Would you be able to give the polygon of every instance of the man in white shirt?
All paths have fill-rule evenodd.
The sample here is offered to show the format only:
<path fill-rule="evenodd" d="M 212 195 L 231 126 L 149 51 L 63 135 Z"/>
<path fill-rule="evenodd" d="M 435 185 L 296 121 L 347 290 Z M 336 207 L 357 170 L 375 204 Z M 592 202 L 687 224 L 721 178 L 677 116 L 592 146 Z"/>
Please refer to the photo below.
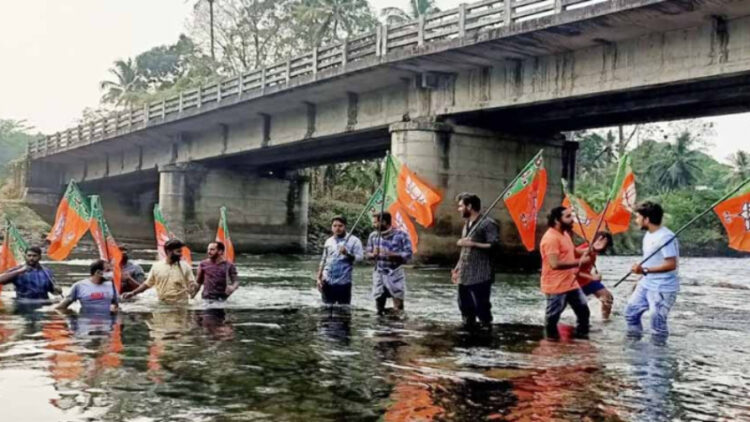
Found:
<path fill-rule="evenodd" d="M 351 296 L 353 269 L 354 262 L 361 261 L 364 255 L 362 243 L 356 236 L 348 235 L 346 229 L 347 220 L 342 216 L 334 216 L 331 221 L 333 234 L 325 242 L 321 260 L 317 275 L 317 287 L 325 304 L 342 304 L 349 305 L 351 301 Z"/>

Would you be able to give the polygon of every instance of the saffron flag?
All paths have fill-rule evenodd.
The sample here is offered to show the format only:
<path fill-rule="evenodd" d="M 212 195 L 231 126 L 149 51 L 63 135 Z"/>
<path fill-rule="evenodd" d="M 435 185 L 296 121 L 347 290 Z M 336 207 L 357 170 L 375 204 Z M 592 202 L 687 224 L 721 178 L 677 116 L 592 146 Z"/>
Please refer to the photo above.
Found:
<path fill-rule="evenodd" d="M 11 221 L 9 219 L 5 218 L 3 234 L 4 236 L 2 246 L 0 250 L 0 273 L 7 271 L 19 265 L 19 262 L 24 262 L 24 255 L 25 251 L 28 246 L 27 244 Z M 2 289 L 2 285 L 0 285 L 0 292 Z"/>
<path fill-rule="evenodd" d="M 171 239 L 176 237 L 168 228 L 166 221 L 161 212 L 158 202 L 154 207 L 154 213 L 155 233 L 159 258 L 162 260 L 166 259 L 166 254 L 163 247 L 166 242 Z M 186 246 L 182 248 L 182 256 L 189 265 L 192 265 L 191 250 Z"/>
<path fill-rule="evenodd" d="M 100 259 L 110 262 L 113 268 L 113 282 L 118 293 L 121 292 L 122 274 L 122 253 L 112 234 L 110 229 L 103 216 L 103 210 L 99 195 L 90 195 L 91 215 L 90 225 L 89 229 L 97 247 Z"/>
<path fill-rule="evenodd" d="M 417 223 L 424 227 L 431 227 L 434 223 L 434 215 L 437 207 L 443 199 L 442 193 L 437 189 L 421 178 L 404 164 L 399 163 L 395 158 L 389 155 L 390 167 L 393 172 L 388 175 L 395 183 L 396 191 L 396 195 L 404 211 L 414 218 Z"/>
<path fill-rule="evenodd" d="M 226 207 L 222 206 L 220 209 L 220 219 L 216 236 L 216 241 L 221 242 L 225 245 L 225 259 L 232 263 L 234 262 L 235 254 L 234 249 L 229 232 L 228 227 L 226 212 Z"/>
<path fill-rule="evenodd" d="M 511 187 L 504 196 L 504 202 L 519 232 L 522 242 L 528 251 L 533 251 L 535 247 L 536 228 L 538 213 L 543 203 L 547 185 L 547 175 L 541 150 L 524 168 L 512 183 Z"/>
<path fill-rule="evenodd" d="M 408 234 L 412 247 L 412 251 L 416 253 L 419 240 L 416 229 L 407 212 L 399 201 L 395 201 L 387 208 L 392 217 L 392 226 Z"/>
<path fill-rule="evenodd" d="M 729 239 L 729 246 L 734 249 L 741 251 L 750 252 L 750 192 L 729 199 L 721 203 L 714 208 L 714 211 L 718 216 L 727 232 Z"/>
<path fill-rule="evenodd" d="M 90 212 L 88 204 L 78 188 L 75 182 L 71 180 L 61 201 L 57 209 L 55 221 L 50 232 L 46 238 L 49 242 L 47 253 L 50 258 L 54 260 L 62 260 L 66 258 L 81 238 L 89 229 Z"/>
<path fill-rule="evenodd" d="M 636 203 L 636 194 L 635 177 L 631 167 L 631 157 L 627 154 L 621 158 L 611 192 L 609 198 L 612 202 L 605 215 L 605 221 L 608 226 L 611 233 L 616 234 L 625 232 L 629 229 L 631 217 L 635 209 Z"/>
<path fill-rule="evenodd" d="M 565 196 L 561 206 L 571 208 L 574 220 L 573 232 L 585 240 L 587 243 L 594 239 L 596 232 L 599 219 L 599 215 L 583 200 L 568 191 L 566 181 L 562 179 L 563 191 Z"/>

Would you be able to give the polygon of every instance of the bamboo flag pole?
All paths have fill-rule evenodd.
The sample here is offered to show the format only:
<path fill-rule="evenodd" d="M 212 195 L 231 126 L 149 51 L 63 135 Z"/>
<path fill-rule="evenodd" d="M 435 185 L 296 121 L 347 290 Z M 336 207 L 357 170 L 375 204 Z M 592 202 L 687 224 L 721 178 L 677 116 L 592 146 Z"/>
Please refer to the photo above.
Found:
<path fill-rule="evenodd" d="M 676 239 L 680 233 L 681 233 L 701 218 L 710 212 L 715 207 L 732 196 L 750 182 L 750 178 L 748 178 L 727 194 L 715 202 L 705 210 L 696 216 L 676 231 L 672 237 L 666 242 L 654 251 L 644 259 L 640 261 L 639 266 L 642 265 L 651 258 Z M 632 270 L 615 283 L 613 287 L 616 287 L 624 281 L 632 274 Z"/>

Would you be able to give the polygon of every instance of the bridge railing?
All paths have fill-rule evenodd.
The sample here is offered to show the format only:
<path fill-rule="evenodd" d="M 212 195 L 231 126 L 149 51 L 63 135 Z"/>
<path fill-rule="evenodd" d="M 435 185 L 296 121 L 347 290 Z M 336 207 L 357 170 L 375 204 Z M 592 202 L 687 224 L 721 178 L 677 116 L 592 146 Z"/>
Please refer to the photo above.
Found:
<path fill-rule="evenodd" d="M 289 86 L 293 82 L 297 84 L 315 81 L 319 73 L 334 73 L 346 69 L 347 64 L 398 51 L 416 51 L 425 45 L 446 40 L 473 37 L 480 33 L 514 23 L 544 17 L 575 8 L 582 8 L 610 0 L 483 0 L 469 4 L 462 4 L 457 8 L 425 16 L 418 19 L 392 25 L 379 25 L 375 31 L 315 49 L 309 53 L 225 79 L 215 83 L 181 92 L 176 96 L 148 103 L 144 107 L 116 113 L 97 120 L 46 136 L 29 144 L 28 151 L 32 158 L 41 157 L 61 151 L 85 145 L 146 127 L 150 123 L 163 121 L 169 117 L 209 106 L 215 106 L 223 101 L 245 96 L 251 98 L 264 95 L 269 88 Z"/>

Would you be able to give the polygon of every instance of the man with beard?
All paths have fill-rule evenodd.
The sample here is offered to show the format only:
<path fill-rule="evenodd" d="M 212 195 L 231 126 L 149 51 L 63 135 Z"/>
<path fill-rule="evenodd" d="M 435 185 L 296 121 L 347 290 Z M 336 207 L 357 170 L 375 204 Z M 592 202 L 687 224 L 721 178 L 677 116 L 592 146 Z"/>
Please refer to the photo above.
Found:
<path fill-rule="evenodd" d="M 577 317 L 576 337 L 587 338 L 589 330 L 589 320 L 590 314 L 585 295 L 576 281 L 576 275 L 580 267 L 589 263 L 588 251 L 577 251 L 570 236 L 573 226 L 573 216 L 571 210 L 565 207 L 555 207 L 548 215 L 548 229 L 542 238 L 540 248 L 542 259 L 541 290 L 546 296 L 545 329 L 546 336 L 551 339 L 559 339 L 559 333 L 557 327 L 561 314 L 569 303 Z"/>
<path fill-rule="evenodd" d="M 496 222 L 490 218 L 486 218 L 479 222 L 481 206 L 481 201 L 478 196 L 470 193 L 461 193 L 456 198 L 459 214 L 466 220 L 461 237 L 456 244 L 461 248 L 460 258 L 452 274 L 452 280 L 454 284 L 458 284 L 458 303 L 464 323 L 467 328 L 474 328 L 477 317 L 483 326 L 489 327 L 493 319 L 490 300 L 492 284 L 494 280 L 494 270 L 492 260 L 492 253 L 499 245 L 499 231 Z"/>
<path fill-rule="evenodd" d="M 369 235 L 366 252 L 368 258 L 376 261 L 373 273 L 373 287 L 372 294 L 376 301 L 376 307 L 379 315 L 384 315 L 387 298 L 392 298 L 394 308 L 398 314 L 403 312 L 405 295 L 405 273 L 402 265 L 409 261 L 412 256 L 411 242 L 407 233 L 392 227 L 392 216 L 388 211 L 373 215 L 372 224 L 377 229 Z"/>
<path fill-rule="evenodd" d="M 28 301 L 49 300 L 48 292 L 57 295 L 62 295 L 62 289 L 55 284 L 53 275 L 51 271 L 40 264 L 42 253 L 41 248 L 35 246 L 25 249 L 25 264 L 0 274 L 0 285 L 12 283 L 15 288 L 17 300 Z"/>
<path fill-rule="evenodd" d="M 636 208 L 636 223 L 642 230 L 647 232 L 643 239 L 643 258 L 648 257 L 659 248 L 666 244 L 660 251 L 641 264 L 633 264 L 632 273 L 643 275 L 627 304 L 625 311 L 625 316 L 628 326 L 628 335 L 638 338 L 642 335 L 641 317 L 647 310 L 651 309 L 651 317 L 652 339 L 657 343 L 665 341 L 668 336 L 667 318 L 679 292 L 680 282 L 677 270 L 679 253 L 678 241 L 674 237 L 674 233 L 661 225 L 664 212 L 659 204 L 651 202 L 645 202 Z"/>
<path fill-rule="evenodd" d="M 129 250 L 126 246 L 121 246 L 120 250 L 122 254 L 121 269 L 122 278 L 121 291 L 123 293 L 133 291 L 139 287 L 145 280 L 145 273 L 141 266 L 129 260 L 128 254 Z"/>
<path fill-rule="evenodd" d="M 166 254 L 165 260 L 158 262 L 153 265 L 145 282 L 133 291 L 122 295 L 123 300 L 129 299 L 152 287 L 156 289 L 157 294 L 159 301 L 169 304 L 185 304 L 189 301 L 190 293 L 196 291 L 199 287 L 196 283 L 192 270 L 189 265 L 181 260 L 181 250 L 184 245 L 179 239 L 170 239 L 164 245 L 164 250 Z"/>
<path fill-rule="evenodd" d="M 364 252 L 361 241 L 355 236 L 347 234 L 346 228 L 347 222 L 344 216 L 334 216 L 331 221 L 332 236 L 326 240 L 317 274 L 317 287 L 321 294 L 324 304 L 338 304 L 349 305 L 351 301 L 353 270 L 354 263 L 362 260 Z"/>
<path fill-rule="evenodd" d="M 198 286 L 203 286 L 202 298 L 205 300 L 224 301 L 236 291 L 239 286 L 236 266 L 224 258 L 225 246 L 222 242 L 215 241 L 208 244 L 207 253 L 208 258 L 200 262 L 197 275 L 196 280 Z M 197 294 L 198 288 L 190 295 L 193 297 Z"/>

